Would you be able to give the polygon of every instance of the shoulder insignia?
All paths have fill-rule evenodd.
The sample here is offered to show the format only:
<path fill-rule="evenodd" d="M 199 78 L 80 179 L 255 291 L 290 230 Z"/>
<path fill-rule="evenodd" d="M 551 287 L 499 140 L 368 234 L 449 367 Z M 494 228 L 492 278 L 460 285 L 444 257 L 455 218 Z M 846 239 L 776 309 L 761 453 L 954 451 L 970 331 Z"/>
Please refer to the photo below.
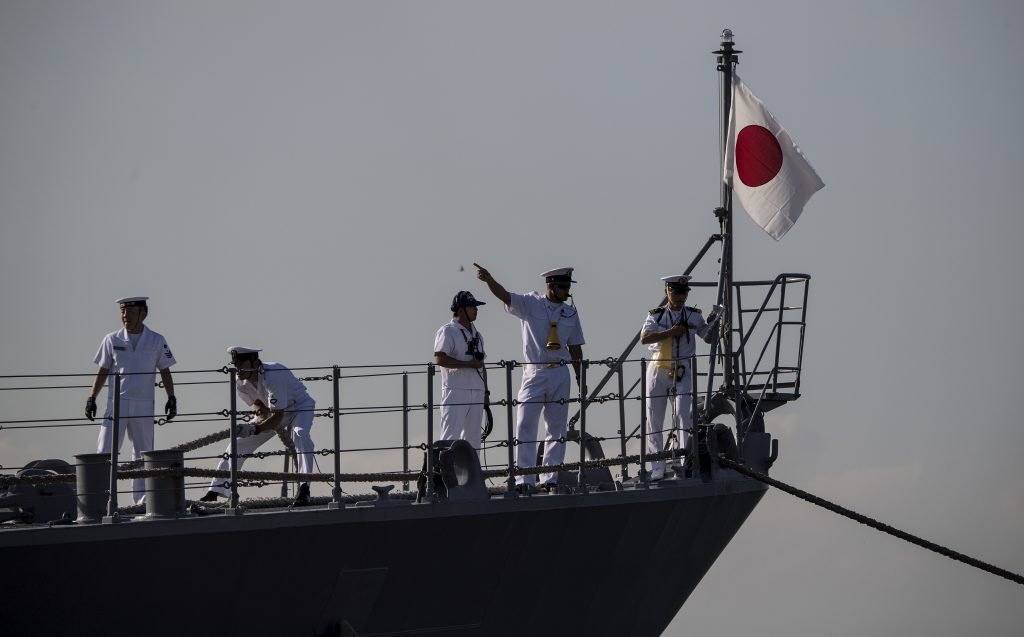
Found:
<path fill-rule="evenodd" d="M 650 310 L 649 313 L 652 316 L 659 318 L 665 311 L 665 306 L 660 306 Z"/>

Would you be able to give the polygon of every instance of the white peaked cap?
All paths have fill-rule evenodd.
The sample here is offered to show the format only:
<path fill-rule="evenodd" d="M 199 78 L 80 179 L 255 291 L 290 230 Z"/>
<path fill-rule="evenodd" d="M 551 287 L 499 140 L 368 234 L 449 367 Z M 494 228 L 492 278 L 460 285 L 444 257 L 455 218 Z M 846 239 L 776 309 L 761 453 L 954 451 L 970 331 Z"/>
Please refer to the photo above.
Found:
<path fill-rule="evenodd" d="M 548 280 L 555 278 L 566 278 L 570 282 L 576 283 L 571 279 L 574 268 L 572 267 L 564 267 L 550 270 L 545 272 L 540 275 L 541 276 Z"/>
<path fill-rule="evenodd" d="M 262 349 L 239 346 L 232 346 L 227 349 L 227 353 L 233 357 L 238 356 L 250 354 L 256 354 L 262 351 Z"/>
<path fill-rule="evenodd" d="M 131 306 L 138 304 L 143 304 L 147 301 L 149 297 L 143 296 L 137 296 L 133 297 L 128 297 L 122 298 L 115 300 L 115 304 Z"/>
<path fill-rule="evenodd" d="M 660 279 L 666 283 L 671 284 L 686 283 L 692 278 L 691 275 L 681 274 L 683 275 L 674 275 L 662 277 Z"/>

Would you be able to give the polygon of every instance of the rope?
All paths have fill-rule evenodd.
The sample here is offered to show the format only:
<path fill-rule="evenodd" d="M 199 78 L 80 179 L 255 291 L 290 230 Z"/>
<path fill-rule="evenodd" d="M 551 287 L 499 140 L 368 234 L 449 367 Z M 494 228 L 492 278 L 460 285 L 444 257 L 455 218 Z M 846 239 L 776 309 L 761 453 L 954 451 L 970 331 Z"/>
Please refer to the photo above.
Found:
<path fill-rule="evenodd" d="M 1003 569 L 957 552 L 945 547 L 910 534 L 799 489 L 783 483 L 726 458 L 719 457 L 719 461 L 722 465 L 735 470 L 740 473 L 774 487 L 817 506 L 898 538 L 949 558 L 969 565 L 1019 584 L 1024 585 L 1024 576 Z"/>

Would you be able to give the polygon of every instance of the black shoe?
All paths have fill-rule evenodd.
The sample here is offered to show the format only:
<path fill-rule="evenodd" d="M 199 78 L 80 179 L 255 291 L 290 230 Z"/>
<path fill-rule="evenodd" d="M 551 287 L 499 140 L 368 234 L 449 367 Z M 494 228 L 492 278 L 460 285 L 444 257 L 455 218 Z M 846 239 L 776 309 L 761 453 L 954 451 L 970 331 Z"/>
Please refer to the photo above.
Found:
<path fill-rule="evenodd" d="M 553 493 L 551 492 L 557 493 L 557 489 L 558 487 L 557 483 L 542 483 L 538 485 L 538 490 L 548 493 Z"/>
<path fill-rule="evenodd" d="M 198 500 L 201 502 L 216 502 L 220 494 L 210 491 Z"/>
<path fill-rule="evenodd" d="M 516 492 L 520 495 L 531 495 L 536 493 L 536 488 L 531 484 L 527 484 L 517 484 L 515 488 Z"/>
<path fill-rule="evenodd" d="M 298 507 L 310 505 L 310 491 L 308 483 L 302 483 L 298 489 L 292 506 Z"/>

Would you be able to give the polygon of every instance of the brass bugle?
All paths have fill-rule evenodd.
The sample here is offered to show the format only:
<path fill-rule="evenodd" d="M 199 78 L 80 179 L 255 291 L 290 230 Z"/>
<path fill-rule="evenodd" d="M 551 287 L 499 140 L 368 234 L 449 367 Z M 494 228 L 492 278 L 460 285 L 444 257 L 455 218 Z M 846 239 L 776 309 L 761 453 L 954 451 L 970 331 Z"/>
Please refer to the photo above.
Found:
<path fill-rule="evenodd" d="M 549 350 L 557 350 L 562 349 L 557 330 L 557 323 L 552 321 L 547 342 L 545 347 Z"/>

